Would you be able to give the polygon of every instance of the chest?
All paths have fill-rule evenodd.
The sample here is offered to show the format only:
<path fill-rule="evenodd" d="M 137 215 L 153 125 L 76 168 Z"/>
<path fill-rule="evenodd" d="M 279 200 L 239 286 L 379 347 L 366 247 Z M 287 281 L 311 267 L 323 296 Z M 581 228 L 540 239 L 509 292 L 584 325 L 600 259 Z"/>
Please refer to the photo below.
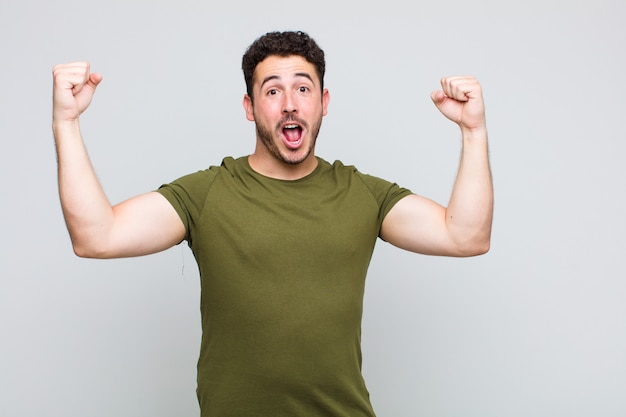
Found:
<path fill-rule="evenodd" d="M 238 253 L 245 258 L 263 260 L 281 258 L 285 261 L 292 259 L 296 261 L 313 256 L 317 259 L 327 259 L 339 257 L 350 259 L 361 254 L 368 260 L 378 234 L 378 206 L 365 187 L 328 183 L 316 186 L 288 186 L 268 188 L 258 184 L 233 185 L 226 182 L 218 184 L 211 190 L 199 223 L 195 242 L 205 251 Z"/>

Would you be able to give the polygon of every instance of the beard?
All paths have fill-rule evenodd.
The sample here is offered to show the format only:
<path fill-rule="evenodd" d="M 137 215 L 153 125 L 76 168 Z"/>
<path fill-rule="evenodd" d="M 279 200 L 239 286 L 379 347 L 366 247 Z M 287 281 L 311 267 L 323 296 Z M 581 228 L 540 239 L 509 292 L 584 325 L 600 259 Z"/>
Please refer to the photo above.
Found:
<path fill-rule="evenodd" d="M 288 116 L 278 122 L 274 131 L 273 131 L 266 126 L 256 122 L 256 132 L 258 137 L 267 150 L 278 160 L 289 165 L 296 165 L 306 160 L 314 150 L 318 134 L 321 127 L 322 118 L 321 115 L 309 131 L 307 122 L 294 116 Z M 282 151 L 277 144 L 280 140 L 280 128 L 283 124 L 294 121 L 302 125 L 306 132 L 311 135 L 310 142 L 307 148 L 303 148 L 293 150 L 289 149 Z"/>

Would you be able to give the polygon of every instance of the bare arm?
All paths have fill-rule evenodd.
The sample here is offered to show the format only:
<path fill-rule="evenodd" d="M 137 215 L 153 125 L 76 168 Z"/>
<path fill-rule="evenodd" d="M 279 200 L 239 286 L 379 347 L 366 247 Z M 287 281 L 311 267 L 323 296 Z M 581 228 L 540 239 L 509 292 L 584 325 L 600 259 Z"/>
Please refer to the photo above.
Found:
<path fill-rule="evenodd" d="M 458 256 L 472 256 L 482 254 L 489 251 L 493 210 L 493 191 L 489 160 L 484 106 L 481 87 L 473 77 L 448 77 L 441 80 L 443 91 L 432 92 L 431 98 L 442 114 L 459 125 L 462 135 L 462 152 L 457 176 L 447 208 L 423 197 L 415 195 L 406 197 L 397 203 L 385 218 L 381 230 L 381 237 L 396 246 L 415 252 L 433 255 Z"/>
<path fill-rule="evenodd" d="M 183 224 L 176 212 L 163 196 L 154 192 L 135 197 L 113 207 L 104 193 L 90 161 L 80 132 L 79 117 L 87 109 L 102 78 L 99 74 L 91 74 L 87 62 L 56 65 L 53 70 L 53 131 L 57 150 L 59 194 L 66 223 L 75 253 L 80 256 L 103 258 L 138 256 L 163 250 L 181 241 L 185 233 Z"/>

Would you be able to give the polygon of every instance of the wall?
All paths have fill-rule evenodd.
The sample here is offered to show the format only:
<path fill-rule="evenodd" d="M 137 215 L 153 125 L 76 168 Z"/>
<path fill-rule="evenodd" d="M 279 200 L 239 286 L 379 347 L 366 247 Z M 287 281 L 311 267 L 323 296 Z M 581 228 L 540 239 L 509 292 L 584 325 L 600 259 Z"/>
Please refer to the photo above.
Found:
<path fill-rule="evenodd" d="M 425 5 L 393 0 L 368 6 L 360 2 L 227 2 L 113 0 L 109 2 L 10 0 L 0 4 L 0 184 L 3 202 L 0 209 L 0 415 L 9 417 L 44 416 L 198 416 L 195 394 L 195 367 L 200 339 L 198 274 L 189 250 L 185 245 L 145 258 L 102 261 L 79 259 L 73 255 L 58 203 L 54 144 L 51 134 L 51 67 L 69 60 L 88 60 L 105 78 L 81 124 L 93 164 L 113 203 L 217 162 L 224 156 L 249 154 L 253 149 L 253 125 L 245 120 L 241 102 L 244 91 L 239 59 L 252 39 L 270 30 L 303 29 L 315 37 L 326 51 L 331 104 L 318 141 L 318 155 L 330 160 L 339 159 L 446 204 L 459 158 L 458 130 L 439 114 L 427 97 L 442 75 L 471 73 L 483 84 L 487 106 L 496 199 L 492 249 L 486 256 L 470 259 L 433 258 L 406 253 L 379 242 L 368 277 L 363 326 L 364 373 L 379 416 L 625 416 L 626 284 L 622 252 L 626 246 L 624 181 L 626 69 L 624 54 L 626 5 L 617 1 L 556 2 L 530 0 L 521 4 L 449 0 Z"/>

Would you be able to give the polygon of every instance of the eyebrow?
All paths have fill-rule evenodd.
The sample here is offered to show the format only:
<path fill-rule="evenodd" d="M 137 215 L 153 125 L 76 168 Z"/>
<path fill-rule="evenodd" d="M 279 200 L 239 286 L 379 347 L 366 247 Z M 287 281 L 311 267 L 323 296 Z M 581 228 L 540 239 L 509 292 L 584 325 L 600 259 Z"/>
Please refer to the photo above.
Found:
<path fill-rule="evenodd" d="M 261 88 L 268 82 L 274 80 L 280 80 L 281 78 L 280 76 L 276 75 L 271 75 L 267 77 L 266 77 L 261 84 Z M 294 74 L 295 77 L 303 77 L 309 79 L 312 83 L 316 84 L 315 83 L 312 77 L 307 73 L 303 72 L 299 72 Z"/>

